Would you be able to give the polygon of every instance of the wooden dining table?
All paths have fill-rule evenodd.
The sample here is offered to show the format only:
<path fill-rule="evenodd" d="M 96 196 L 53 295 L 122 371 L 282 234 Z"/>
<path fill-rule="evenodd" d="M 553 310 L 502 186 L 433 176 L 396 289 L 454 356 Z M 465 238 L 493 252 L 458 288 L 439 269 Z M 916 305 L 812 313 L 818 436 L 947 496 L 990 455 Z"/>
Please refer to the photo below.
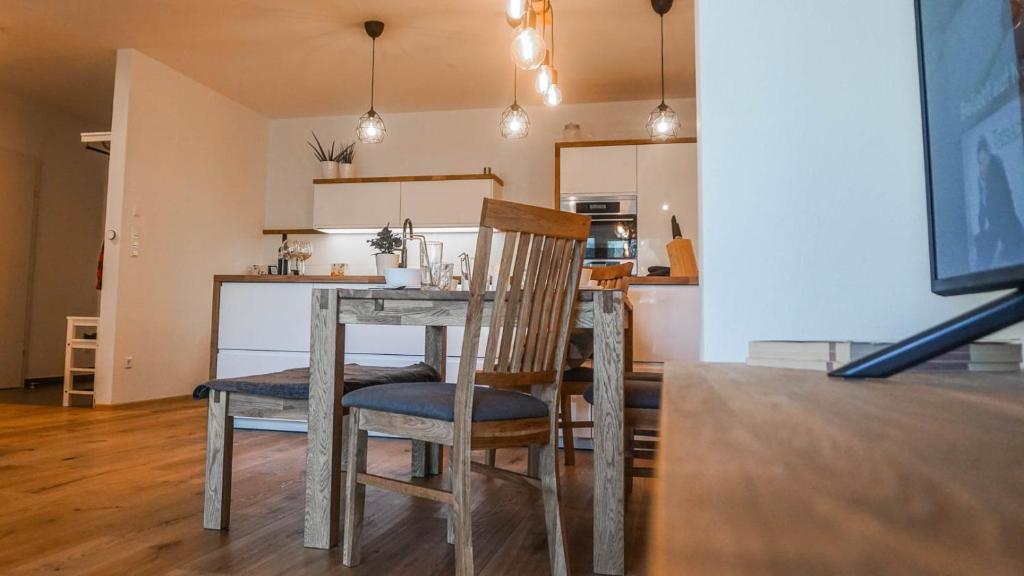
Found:
<path fill-rule="evenodd" d="M 425 326 L 424 361 L 434 367 L 444 380 L 447 351 L 447 327 L 464 327 L 470 292 L 397 289 L 364 289 L 332 288 L 314 290 L 312 303 L 306 499 L 304 533 L 305 547 L 327 549 L 337 545 L 340 530 L 342 394 L 344 378 L 345 326 L 354 324 L 412 326 Z M 593 329 L 594 335 L 594 499 L 594 573 L 616 575 L 624 574 L 624 450 L 623 409 L 625 292 L 620 289 L 580 289 L 574 318 L 576 327 Z M 414 469 L 422 465 L 427 472 L 440 472 L 440 450 L 414 446 Z M 488 323 L 493 294 L 485 302 L 484 326 Z"/>

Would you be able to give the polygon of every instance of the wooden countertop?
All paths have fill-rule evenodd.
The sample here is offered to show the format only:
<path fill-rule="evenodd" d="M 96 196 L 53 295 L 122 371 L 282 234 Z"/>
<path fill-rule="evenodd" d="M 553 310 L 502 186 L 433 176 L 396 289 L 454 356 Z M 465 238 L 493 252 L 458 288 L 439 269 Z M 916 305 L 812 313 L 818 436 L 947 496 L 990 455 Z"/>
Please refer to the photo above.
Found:
<path fill-rule="evenodd" d="M 354 284 L 358 283 L 375 284 L 384 284 L 384 276 L 361 276 L 357 275 L 343 276 L 333 276 L 311 275 L 300 276 L 288 275 L 214 275 L 214 281 L 218 283 L 232 282 L 275 283 L 345 283 Z"/>
<path fill-rule="evenodd" d="M 476 180 L 491 179 L 503 187 L 503 180 L 495 174 L 484 174 L 432 175 L 408 176 L 372 177 L 343 178 L 323 179 L 313 179 L 314 184 L 357 183 L 403 182 L 443 181 L 462 180 Z"/>
<path fill-rule="evenodd" d="M 695 277 L 681 277 L 659 276 L 637 276 L 629 278 L 629 285 L 678 285 L 699 286 L 699 278 Z"/>
<path fill-rule="evenodd" d="M 1024 375 L 963 373 L 901 375 L 888 380 L 850 381 L 830 379 L 822 373 L 720 364 L 669 365 L 666 371 L 650 543 L 652 574 L 723 575 L 836 575 L 840 574 L 987 575 L 1024 575 Z"/>

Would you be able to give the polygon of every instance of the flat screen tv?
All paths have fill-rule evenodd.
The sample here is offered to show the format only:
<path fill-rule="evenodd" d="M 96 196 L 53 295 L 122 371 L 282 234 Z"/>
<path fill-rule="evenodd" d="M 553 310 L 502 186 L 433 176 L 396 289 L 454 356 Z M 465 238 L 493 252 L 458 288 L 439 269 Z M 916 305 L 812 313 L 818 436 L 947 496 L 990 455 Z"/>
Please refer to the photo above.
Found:
<path fill-rule="evenodd" d="M 835 371 L 833 375 L 847 377 L 885 377 L 913 366 L 1024 319 L 1024 221 L 1024 14 L 1024 0 L 916 0 L 917 32 L 929 224 L 932 291 L 943 296 L 1008 289 L 1017 291 Z"/>

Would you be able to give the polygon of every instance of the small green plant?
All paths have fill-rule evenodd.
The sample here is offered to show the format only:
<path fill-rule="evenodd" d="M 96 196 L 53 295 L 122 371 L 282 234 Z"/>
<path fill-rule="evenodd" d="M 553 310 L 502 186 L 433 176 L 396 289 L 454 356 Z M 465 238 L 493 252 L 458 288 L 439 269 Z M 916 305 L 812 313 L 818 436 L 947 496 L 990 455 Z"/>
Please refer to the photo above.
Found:
<path fill-rule="evenodd" d="M 389 228 L 390 224 L 389 222 L 383 229 L 378 232 L 374 238 L 367 240 L 368 244 L 377 251 L 376 254 L 393 254 L 395 250 L 401 246 L 402 242 L 401 238 L 397 235 Z"/>
<path fill-rule="evenodd" d="M 321 162 L 331 161 L 332 162 L 338 162 L 346 164 L 351 164 L 354 157 L 354 142 L 340 148 L 335 152 L 337 145 L 333 140 L 329 149 L 324 148 L 315 133 L 311 131 L 313 137 L 316 145 L 308 141 L 307 143 L 313 151 L 316 159 Z"/>

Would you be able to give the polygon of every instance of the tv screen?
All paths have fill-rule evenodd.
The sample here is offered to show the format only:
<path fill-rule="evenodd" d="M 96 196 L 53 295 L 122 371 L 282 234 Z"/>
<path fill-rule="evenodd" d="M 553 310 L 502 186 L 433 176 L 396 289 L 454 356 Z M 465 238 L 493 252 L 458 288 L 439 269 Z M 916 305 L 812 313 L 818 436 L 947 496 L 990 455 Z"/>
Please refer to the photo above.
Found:
<path fill-rule="evenodd" d="M 1021 70 L 1024 63 L 1024 0 L 917 0 L 917 11 L 931 242 L 932 290 L 942 295 L 977 292 L 1024 285 L 1024 93 Z"/>

